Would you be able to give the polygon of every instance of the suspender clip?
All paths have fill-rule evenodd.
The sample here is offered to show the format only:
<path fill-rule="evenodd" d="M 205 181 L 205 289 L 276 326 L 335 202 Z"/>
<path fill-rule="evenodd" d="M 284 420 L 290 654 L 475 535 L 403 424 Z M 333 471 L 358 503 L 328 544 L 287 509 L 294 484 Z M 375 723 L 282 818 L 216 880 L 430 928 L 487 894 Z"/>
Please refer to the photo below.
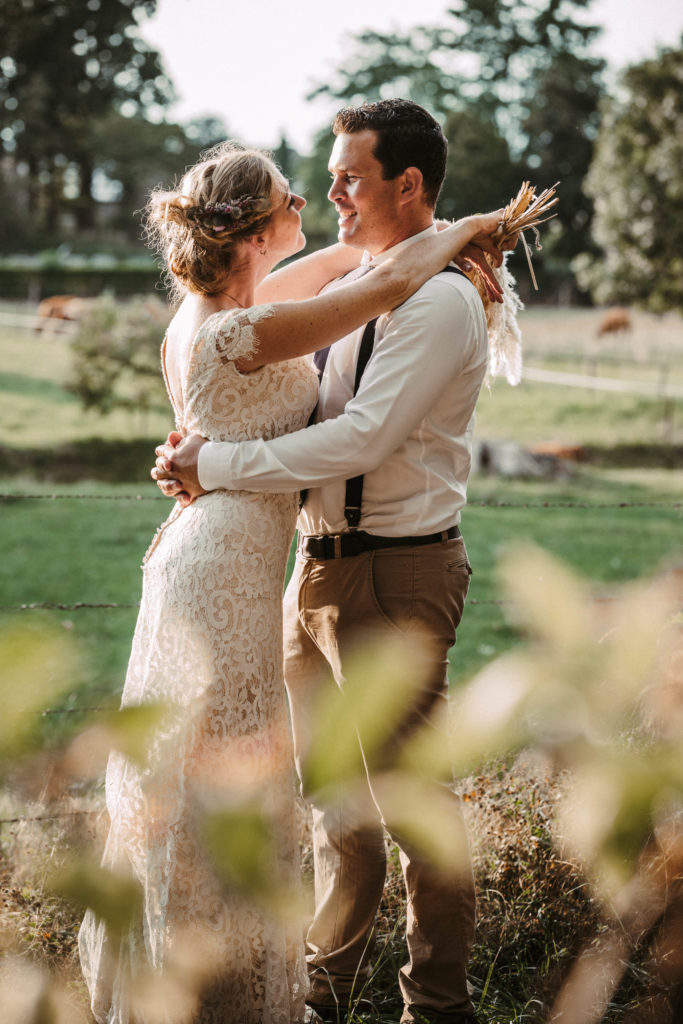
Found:
<path fill-rule="evenodd" d="M 344 511 L 345 516 L 349 530 L 357 530 L 360 524 L 361 514 L 361 506 L 352 506 L 346 505 Z"/>

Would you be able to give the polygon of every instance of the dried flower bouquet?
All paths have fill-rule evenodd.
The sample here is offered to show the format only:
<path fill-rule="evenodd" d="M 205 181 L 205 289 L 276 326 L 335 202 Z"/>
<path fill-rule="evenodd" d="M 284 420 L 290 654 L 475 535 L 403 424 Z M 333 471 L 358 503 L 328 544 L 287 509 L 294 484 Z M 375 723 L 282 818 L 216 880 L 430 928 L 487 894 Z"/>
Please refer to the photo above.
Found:
<path fill-rule="evenodd" d="M 517 320 L 517 313 L 524 307 L 515 290 L 515 280 L 507 265 L 507 253 L 501 268 L 495 268 L 494 272 L 503 292 L 503 303 L 496 303 L 489 299 L 476 267 L 468 275 L 479 292 L 485 308 L 489 333 L 489 376 L 505 376 L 510 384 L 520 383 L 522 370 L 522 356 L 521 333 Z M 558 183 L 536 195 L 533 186 L 526 180 L 521 186 L 516 197 L 506 205 L 500 227 L 493 236 L 493 240 L 499 247 L 519 234 L 524 248 L 534 288 L 537 288 L 529 247 L 523 232 L 530 229 L 534 232 L 537 251 L 541 249 L 538 226 L 557 214 L 547 212 L 559 202 L 556 193 Z"/>

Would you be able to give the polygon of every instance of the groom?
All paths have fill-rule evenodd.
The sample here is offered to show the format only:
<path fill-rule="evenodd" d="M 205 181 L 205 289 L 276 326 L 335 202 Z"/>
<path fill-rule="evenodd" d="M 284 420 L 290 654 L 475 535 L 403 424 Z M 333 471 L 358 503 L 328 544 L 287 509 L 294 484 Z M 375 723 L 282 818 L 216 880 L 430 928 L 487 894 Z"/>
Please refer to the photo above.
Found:
<path fill-rule="evenodd" d="M 452 268 L 430 280 L 400 307 L 333 345 L 322 370 L 316 425 L 267 442 L 215 443 L 191 435 L 175 447 L 161 445 L 154 475 L 169 497 L 182 489 L 192 497 L 216 488 L 278 491 L 309 489 L 300 516 L 296 566 L 285 596 L 285 676 L 290 702 L 298 766 L 309 741 L 307 716 L 315 689 L 341 683 L 348 654 L 361 631 L 391 638 L 427 632 L 433 648 L 417 699 L 405 712 L 395 743 L 418 724 L 438 719 L 447 695 L 447 656 L 463 611 L 471 571 L 459 526 L 470 466 L 474 408 L 487 366 L 487 329 L 481 301 L 470 281 Z M 367 975 L 369 939 L 385 881 L 384 825 L 400 848 L 407 893 L 407 940 L 410 961 L 400 971 L 404 1024 L 464 1024 L 475 1021 L 465 974 L 474 932 L 475 898 L 471 868 L 466 857 L 451 871 L 438 870 L 401 834 L 368 778 L 367 799 L 373 813 L 359 826 L 339 807 L 315 806 L 312 812 L 317 906 L 307 939 L 312 1005 L 325 1021 L 345 1020 L 342 1008 Z M 394 98 L 340 111 L 335 121 L 329 197 L 339 214 L 339 241 L 365 250 L 374 265 L 434 229 L 433 216 L 446 165 L 446 140 L 437 122 L 420 105 Z M 435 782 L 452 822 L 462 824 L 458 797 Z M 356 391 L 359 351 L 363 335 L 373 350 Z"/>

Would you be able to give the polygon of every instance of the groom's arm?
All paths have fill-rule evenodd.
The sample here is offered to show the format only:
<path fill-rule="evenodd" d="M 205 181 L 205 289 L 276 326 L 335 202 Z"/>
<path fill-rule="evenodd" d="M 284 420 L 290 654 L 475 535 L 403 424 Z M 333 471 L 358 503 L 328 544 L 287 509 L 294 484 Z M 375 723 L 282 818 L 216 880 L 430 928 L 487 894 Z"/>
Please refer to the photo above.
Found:
<path fill-rule="evenodd" d="M 391 455 L 428 414 L 455 375 L 461 375 L 463 391 L 478 392 L 486 349 L 479 345 L 481 325 L 474 322 L 472 308 L 458 290 L 444 281 L 431 281 L 417 296 L 387 316 L 386 331 L 378 342 L 358 392 L 339 417 L 269 441 L 257 440 L 237 443 L 209 442 L 191 435 L 178 450 L 162 446 L 155 479 L 177 478 L 191 496 L 218 488 L 282 492 L 317 486 L 371 471 Z M 434 301 L 433 289 L 439 289 L 438 301 Z"/>

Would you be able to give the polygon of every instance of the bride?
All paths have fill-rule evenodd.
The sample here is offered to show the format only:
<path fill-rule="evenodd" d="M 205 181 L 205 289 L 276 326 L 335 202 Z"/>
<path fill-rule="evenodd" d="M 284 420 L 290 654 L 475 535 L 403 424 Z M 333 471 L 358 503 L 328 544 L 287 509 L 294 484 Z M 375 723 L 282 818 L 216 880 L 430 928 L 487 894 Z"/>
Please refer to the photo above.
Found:
<path fill-rule="evenodd" d="M 251 897 L 241 876 L 219 868 L 202 840 L 208 822 L 222 820 L 227 847 L 234 845 L 230 813 L 257 805 L 270 830 L 258 852 L 258 872 L 284 893 L 296 894 L 300 882 L 291 747 L 282 670 L 282 589 L 297 509 L 296 495 L 215 491 L 184 507 L 180 502 L 156 534 L 143 562 L 143 592 L 122 699 L 124 707 L 158 701 L 171 709 L 155 733 L 144 766 L 112 751 L 106 774 L 106 801 L 111 823 L 103 859 L 104 866 L 131 875 L 142 891 L 142 913 L 118 939 L 88 910 L 79 934 L 80 958 L 97 1024 L 292 1024 L 304 1020 L 307 984 L 299 919 Z M 275 265 L 304 247 L 300 213 L 304 203 L 265 154 L 225 143 L 186 173 L 177 191 L 157 191 L 150 200 L 147 225 L 166 261 L 180 304 L 162 345 L 162 368 L 178 431 L 218 440 L 266 439 L 304 427 L 317 400 L 317 375 L 305 357 L 402 302 L 471 242 L 494 253 L 488 237 L 497 227 L 502 212 L 468 218 L 410 246 L 369 273 L 320 296 L 321 286 L 359 265 L 359 251 L 338 244 L 271 273 Z"/>

